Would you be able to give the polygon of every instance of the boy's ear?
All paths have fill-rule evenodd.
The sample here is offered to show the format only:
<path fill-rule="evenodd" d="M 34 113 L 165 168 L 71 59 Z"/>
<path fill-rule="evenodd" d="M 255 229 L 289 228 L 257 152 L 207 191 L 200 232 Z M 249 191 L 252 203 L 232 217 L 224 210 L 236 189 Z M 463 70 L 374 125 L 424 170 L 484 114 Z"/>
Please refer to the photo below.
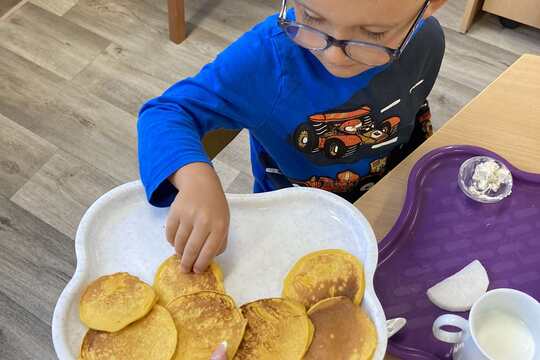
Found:
<path fill-rule="evenodd" d="M 448 1 L 446 0 L 431 0 L 430 3 L 430 4 L 426 10 L 425 15 L 424 13 L 424 18 L 426 18 L 432 15 Z"/>

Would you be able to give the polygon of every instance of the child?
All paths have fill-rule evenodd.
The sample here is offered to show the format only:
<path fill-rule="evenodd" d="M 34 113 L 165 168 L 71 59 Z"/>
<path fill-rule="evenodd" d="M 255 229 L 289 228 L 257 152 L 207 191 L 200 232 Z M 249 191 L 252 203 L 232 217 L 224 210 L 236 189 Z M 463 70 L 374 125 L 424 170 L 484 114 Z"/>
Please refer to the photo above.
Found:
<path fill-rule="evenodd" d="M 142 107 L 138 123 L 140 173 L 150 203 L 156 206 L 171 206 L 166 225 L 166 237 L 180 255 L 182 271 L 204 271 L 213 257 L 226 247 L 229 222 L 229 209 L 219 180 L 200 143 L 205 132 L 218 128 L 249 129 L 250 135 L 252 168 L 255 179 L 254 192 L 263 192 L 294 185 L 315 187 L 331 191 L 353 201 L 426 138 L 431 132 L 429 109 L 426 100 L 438 74 L 444 51 L 444 37 L 441 27 L 431 14 L 444 4 L 446 0 L 303 0 L 283 1 L 280 14 L 268 18 L 231 45 L 194 77 L 181 81 Z"/>

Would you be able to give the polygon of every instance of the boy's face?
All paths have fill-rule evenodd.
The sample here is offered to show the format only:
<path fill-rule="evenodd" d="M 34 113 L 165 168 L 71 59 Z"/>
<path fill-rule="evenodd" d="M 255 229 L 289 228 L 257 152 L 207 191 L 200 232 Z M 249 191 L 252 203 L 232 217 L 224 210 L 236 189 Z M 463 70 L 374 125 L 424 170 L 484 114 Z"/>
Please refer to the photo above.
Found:
<path fill-rule="evenodd" d="M 391 48 L 398 48 L 412 26 L 425 0 L 310 0 L 296 0 L 294 4 L 297 21 L 315 28 L 324 32 L 339 40 L 359 40 L 381 45 Z M 349 58 L 340 48 L 333 46 L 324 51 L 313 51 L 313 53 L 332 75 L 345 78 L 356 76 L 372 66 L 358 63 Z M 446 0 L 432 0 L 430 6 L 426 12 L 425 17 L 430 16 L 434 10 L 441 6 Z"/>

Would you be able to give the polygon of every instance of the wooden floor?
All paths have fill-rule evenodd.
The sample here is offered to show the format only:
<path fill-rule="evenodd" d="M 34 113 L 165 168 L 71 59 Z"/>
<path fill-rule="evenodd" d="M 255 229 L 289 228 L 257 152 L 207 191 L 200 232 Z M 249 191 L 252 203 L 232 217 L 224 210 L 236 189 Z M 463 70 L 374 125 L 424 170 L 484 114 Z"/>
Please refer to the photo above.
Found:
<path fill-rule="evenodd" d="M 277 0 L 188 0 L 189 37 L 179 47 L 168 41 L 166 0 L 29 0 L 0 22 L 0 359 L 55 359 L 50 335 L 51 315 L 56 299 L 75 269 L 73 240 L 77 225 L 85 209 L 101 194 L 117 185 L 137 178 L 136 145 L 136 112 L 144 101 L 159 94 L 173 82 L 193 74 L 229 43 L 257 22 L 276 11 Z M 447 50 L 440 76 L 430 98 L 435 124 L 438 128 L 524 52 L 540 53 L 540 31 L 525 27 L 514 30 L 502 30 L 494 16 L 483 15 L 466 37 L 456 32 L 466 0 L 450 0 L 448 5 L 439 15 L 447 36 Z M 214 163 L 228 192 L 250 192 L 251 182 L 247 133 L 242 134 L 217 158 Z M 7 0 L 0 3 L 0 17 L 19 1 Z"/>

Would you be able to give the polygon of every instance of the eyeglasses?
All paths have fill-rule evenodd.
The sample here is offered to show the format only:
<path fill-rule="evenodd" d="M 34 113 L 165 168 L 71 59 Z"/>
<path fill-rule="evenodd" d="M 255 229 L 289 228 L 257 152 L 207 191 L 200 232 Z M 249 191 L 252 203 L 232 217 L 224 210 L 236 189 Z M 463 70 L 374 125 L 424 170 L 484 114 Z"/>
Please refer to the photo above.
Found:
<path fill-rule="evenodd" d="M 419 27 L 422 19 L 431 1 L 427 0 L 424 4 L 416 17 L 414 22 L 404 39 L 398 48 L 394 49 L 380 45 L 357 40 L 339 40 L 315 28 L 299 23 L 295 21 L 286 19 L 287 11 L 287 0 L 282 0 L 282 4 L 278 19 L 278 24 L 293 42 L 304 48 L 314 51 L 322 51 L 326 50 L 332 46 L 338 46 L 350 58 L 356 62 L 371 66 L 377 66 L 387 64 L 399 58 Z"/>

